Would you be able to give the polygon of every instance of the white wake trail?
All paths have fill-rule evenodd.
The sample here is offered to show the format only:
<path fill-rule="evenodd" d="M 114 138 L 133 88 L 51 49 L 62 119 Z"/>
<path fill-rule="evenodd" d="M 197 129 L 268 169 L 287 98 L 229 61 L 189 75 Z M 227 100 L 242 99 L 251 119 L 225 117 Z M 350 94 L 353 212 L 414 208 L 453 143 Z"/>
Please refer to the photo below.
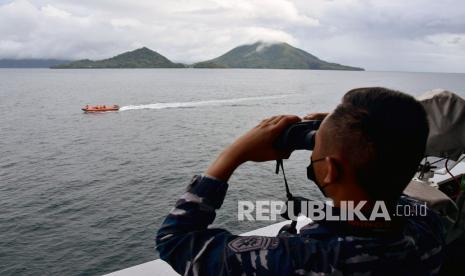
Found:
<path fill-rule="evenodd" d="M 133 110 L 148 109 L 159 109 L 174 108 L 193 107 L 204 106 L 219 105 L 230 104 L 247 101 L 265 100 L 272 99 L 276 99 L 283 98 L 290 95 L 276 95 L 272 96 L 251 97 L 235 98 L 231 99 L 211 100 L 202 101 L 182 102 L 162 103 L 158 103 L 139 105 L 132 105 L 124 106 L 119 109 L 121 111 Z"/>

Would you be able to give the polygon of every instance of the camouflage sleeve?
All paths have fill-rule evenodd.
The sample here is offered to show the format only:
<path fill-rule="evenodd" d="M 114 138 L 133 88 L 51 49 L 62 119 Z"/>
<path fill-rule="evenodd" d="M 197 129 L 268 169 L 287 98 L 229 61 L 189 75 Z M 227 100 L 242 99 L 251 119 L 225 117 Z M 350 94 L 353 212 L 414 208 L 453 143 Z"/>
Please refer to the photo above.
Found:
<path fill-rule="evenodd" d="M 227 184 L 223 182 L 204 176 L 196 176 L 188 187 L 187 192 L 180 198 L 163 223 L 156 236 L 157 249 L 162 259 L 170 264 L 180 275 L 238 275 L 242 274 L 249 275 L 255 274 L 260 275 L 266 275 L 289 274 L 290 257 L 288 252 L 290 243 L 281 241 L 284 238 L 254 236 L 244 237 L 236 236 L 225 230 L 208 228 L 215 218 L 215 210 L 220 208 L 226 194 Z"/>

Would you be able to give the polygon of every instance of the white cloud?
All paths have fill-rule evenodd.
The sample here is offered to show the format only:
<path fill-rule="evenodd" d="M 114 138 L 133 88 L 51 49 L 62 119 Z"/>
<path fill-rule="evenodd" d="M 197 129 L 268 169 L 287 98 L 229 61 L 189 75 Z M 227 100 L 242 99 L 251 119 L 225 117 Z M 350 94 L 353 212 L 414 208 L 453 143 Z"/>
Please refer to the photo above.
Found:
<path fill-rule="evenodd" d="M 43 12 L 45 16 L 55 17 L 59 17 L 60 18 L 65 19 L 69 18 L 71 14 L 63 10 L 58 9 L 54 7 L 51 5 L 47 5 L 43 7 L 41 7 L 41 11 Z"/>
<path fill-rule="evenodd" d="M 229 5 L 227 1 L 165 1 L 146 1 L 134 3 L 127 1 L 102 1 L 92 2 L 83 0 L 79 2 L 46 0 L 33 3 L 26 0 L 16 0 L 0 6 L 0 57 L 14 57 L 18 58 L 39 57 L 78 58 L 104 58 L 136 47 L 147 46 L 161 52 L 171 59 L 190 62 L 201 60 L 243 43 L 249 43 L 261 40 L 297 42 L 291 33 L 279 26 L 286 24 L 308 26 L 316 24 L 309 17 L 300 15 L 291 2 L 283 0 L 272 0 L 270 6 L 264 10 L 259 6 L 267 4 L 262 0 L 256 1 L 243 1 L 242 5 Z M 283 9 L 283 16 L 276 13 Z M 259 23 L 261 19 L 270 23 Z M 275 24 L 278 20 L 281 24 Z"/>
<path fill-rule="evenodd" d="M 426 37 L 426 41 L 434 44 L 441 47 L 446 47 L 450 49 L 450 50 L 454 49 L 459 51 L 465 49 L 465 33 L 442 33 L 438 34 L 430 35 Z"/>
<path fill-rule="evenodd" d="M 133 28 L 138 27 L 143 25 L 141 22 L 135 19 L 131 18 L 116 18 L 110 20 L 111 25 L 115 26 L 113 27 L 126 28 Z"/>
<path fill-rule="evenodd" d="M 319 26 L 319 20 L 301 13 L 300 13 L 292 1 L 284 0 L 237 0 L 233 1 L 225 0 L 215 0 L 218 6 L 228 11 L 234 11 L 234 14 L 242 18 L 247 19 L 270 20 L 287 24 L 294 24 L 306 26 Z"/>
<path fill-rule="evenodd" d="M 391 0 L 229 0 L 146 0 L 142 1 L 116 0 L 14 0 L 0 3 L 0 58 L 7 57 L 105 58 L 143 45 L 158 51 L 174 61 L 191 62 L 213 58 L 238 45 L 258 41 L 284 41 L 304 49 L 323 59 L 373 70 L 454 71 L 465 72 L 464 56 L 465 4 L 459 0 L 413 0 L 409 1 Z"/>

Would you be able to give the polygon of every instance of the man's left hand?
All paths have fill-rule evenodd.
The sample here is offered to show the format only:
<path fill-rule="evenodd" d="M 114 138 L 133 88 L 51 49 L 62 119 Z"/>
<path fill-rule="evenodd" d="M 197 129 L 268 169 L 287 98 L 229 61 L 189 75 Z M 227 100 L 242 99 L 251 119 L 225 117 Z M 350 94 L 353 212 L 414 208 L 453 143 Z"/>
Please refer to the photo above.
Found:
<path fill-rule="evenodd" d="M 301 121 L 300 117 L 293 115 L 282 115 L 280 116 L 275 116 L 266 119 L 243 135 L 223 151 L 215 162 L 211 165 L 207 171 L 207 175 L 215 177 L 226 182 L 235 169 L 241 164 L 248 161 L 253 161 L 260 162 L 281 159 L 285 159 L 289 157 L 292 152 L 275 150 L 273 143 L 288 125 Z"/>

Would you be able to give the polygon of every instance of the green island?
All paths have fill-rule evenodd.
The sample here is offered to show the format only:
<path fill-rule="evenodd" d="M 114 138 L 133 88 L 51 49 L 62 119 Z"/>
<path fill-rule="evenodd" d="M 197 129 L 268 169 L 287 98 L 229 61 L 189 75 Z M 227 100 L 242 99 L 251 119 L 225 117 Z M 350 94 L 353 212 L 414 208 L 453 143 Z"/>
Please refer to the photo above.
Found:
<path fill-rule="evenodd" d="M 348 66 L 324 61 L 305 51 L 285 43 L 273 43 L 257 42 L 253 44 L 239 46 L 216 58 L 209 60 L 188 65 L 180 63 L 174 63 L 162 55 L 146 47 L 140 48 L 133 51 L 123 53 L 111 58 L 95 61 L 87 59 L 56 65 L 51 67 L 55 69 L 92 68 L 236 68 L 279 69 L 301 69 L 324 70 L 338 70 L 363 71 L 363 68 Z"/>
<path fill-rule="evenodd" d="M 98 60 L 94 61 L 89 59 L 79 60 L 68 63 L 52 66 L 53 69 L 79 69 L 106 68 L 184 68 L 186 65 L 179 63 L 174 63 L 162 55 L 146 47 L 142 47 L 133 51 L 123 53 L 108 59 Z"/>
<path fill-rule="evenodd" d="M 302 69 L 325 70 L 340 70 L 363 71 L 363 68 L 354 67 L 337 64 L 324 61 L 305 51 L 294 47 L 286 43 L 278 43 L 270 44 L 262 42 L 258 42 L 248 45 L 244 45 L 237 47 L 214 59 L 193 64 L 193 68 L 255 68 L 278 69 Z"/>

